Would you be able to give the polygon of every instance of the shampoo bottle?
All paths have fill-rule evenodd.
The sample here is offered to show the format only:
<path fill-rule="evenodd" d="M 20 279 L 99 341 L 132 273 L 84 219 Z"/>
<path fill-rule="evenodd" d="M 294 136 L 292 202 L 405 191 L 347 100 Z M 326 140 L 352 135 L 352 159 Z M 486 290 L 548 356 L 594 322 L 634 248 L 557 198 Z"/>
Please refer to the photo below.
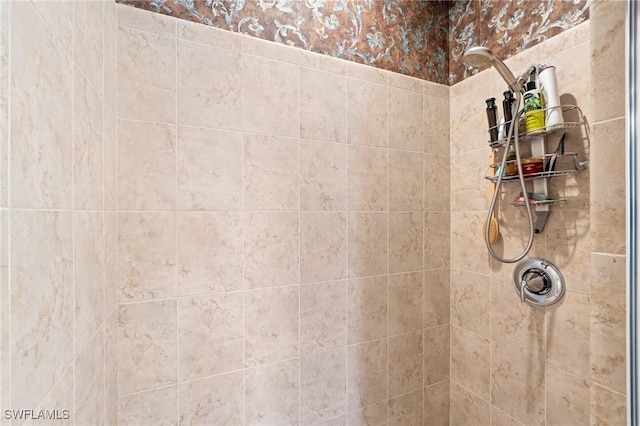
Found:
<path fill-rule="evenodd" d="M 533 132 L 545 128 L 544 100 L 541 90 L 536 89 L 536 85 L 533 79 L 526 84 L 526 91 L 523 96 L 524 100 L 524 107 L 525 127 L 527 133 Z"/>
<path fill-rule="evenodd" d="M 503 103 L 504 123 L 504 135 L 505 139 L 509 133 L 511 122 L 513 118 L 513 114 L 512 107 L 513 109 L 513 104 L 515 100 L 511 91 L 506 91 L 503 93 L 504 97 Z"/>
<path fill-rule="evenodd" d="M 495 98 L 490 98 L 486 100 L 487 107 L 486 110 L 488 122 L 490 136 L 490 140 L 491 144 L 495 143 L 498 139 L 497 111 L 495 102 Z"/>
<path fill-rule="evenodd" d="M 546 66 L 538 75 L 540 87 L 543 93 L 545 104 L 545 127 L 550 128 L 561 125 L 565 122 L 564 121 L 558 88 L 558 85 L 554 66 Z"/>

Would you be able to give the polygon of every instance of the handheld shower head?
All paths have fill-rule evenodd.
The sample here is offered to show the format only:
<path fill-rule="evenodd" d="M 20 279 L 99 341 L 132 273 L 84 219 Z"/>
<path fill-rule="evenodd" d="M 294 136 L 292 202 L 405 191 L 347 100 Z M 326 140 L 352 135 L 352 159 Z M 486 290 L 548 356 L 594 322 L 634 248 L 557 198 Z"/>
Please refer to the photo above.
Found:
<path fill-rule="evenodd" d="M 478 67 L 493 66 L 498 72 L 508 85 L 511 90 L 515 92 L 520 92 L 522 88 L 522 84 L 517 80 L 511 70 L 486 47 L 477 46 L 471 48 L 464 52 L 463 59 L 464 64 L 473 67 Z"/>

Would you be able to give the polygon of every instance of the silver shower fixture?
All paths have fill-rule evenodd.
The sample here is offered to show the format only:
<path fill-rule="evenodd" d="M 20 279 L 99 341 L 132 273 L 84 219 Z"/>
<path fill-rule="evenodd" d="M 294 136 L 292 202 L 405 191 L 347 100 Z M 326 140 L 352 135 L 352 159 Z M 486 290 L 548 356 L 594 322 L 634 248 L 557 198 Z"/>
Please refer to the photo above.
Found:
<path fill-rule="evenodd" d="M 463 61 L 465 65 L 478 68 L 490 66 L 493 66 L 505 81 L 511 90 L 515 93 L 520 92 L 528 79 L 529 75 L 536 67 L 532 67 L 519 77 L 517 79 L 509 68 L 486 47 L 477 46 L 468 49 L 463 55 Z"/>

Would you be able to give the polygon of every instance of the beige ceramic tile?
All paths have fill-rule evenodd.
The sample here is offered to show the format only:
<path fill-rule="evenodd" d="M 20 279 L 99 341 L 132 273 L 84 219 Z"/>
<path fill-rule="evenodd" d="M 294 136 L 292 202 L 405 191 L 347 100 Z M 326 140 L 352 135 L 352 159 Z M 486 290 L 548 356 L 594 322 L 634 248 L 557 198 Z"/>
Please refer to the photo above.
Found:
<path fill-rule="evenodd" d="M 613 121 L 594 125 L 592 135 L 594 141 L 591 152 L 591 167 L 589 173 L 598 177 L 591 180 L 591 230 L 592 250 L 607 253 L 624 254 L 626 245 L 625 200 L 625 169 L 623 165 L 625 161 L 625 119 L 619 119 Z"/>
<path fill-rule="evenodd" d="M 417 273 L 399 274 L 389 275 L 388 301 L 389 307 L 389 334 L 392 335 L 404 333 L 421 329 L 423 326 L 423 272 L 415 272 Z"/>
<path fill-rule="evenodd" d="M 117 178 L 117 122 L 114 113 L 107 108 L 103 108 L 103 121 L 104 129 L 103 136 L 104 180 L 104 210 L 109 211 L 113 211 L 117 210 L 117 190 L 116 186 Z"/>
<path fill-rule="evenodd" d="M 56 41 L 42 20 L 36 17 L 30 2 L 12 2 L 10 11 L 11 29 L 10 34 L 11 42 L 10 85 L 11 101 L 10 128 L 10 158 L 11 206 L 16 207 L 68 209 L 72 207 L 73 173 L 73 60 Z M 46 20 L 54 26 L 54 31 L 65 28 L 71 30 L 72 4 L 64 3 L 59 10 L 43 5 L 37 5 L 50 13 Z"/>
<path fill-rule="evenodd" d="M 424 95 L 423 100 L 424 143 L 424 152 L 431 154 L 450 155 L 450 102 L 448 96 L 444 98 Z"/>
<path fill-rule="evenodd" d="M 608 1 L 595 1 L 590 8 L 590 17 L 591 61 L 592 79 L 597 84 L 592 85 L 592 97 L 598 101 L 594 103 L 594 122 L 601 121 L 625 115 L 625 91 L 625 19 L 627 9 L 624 2 Z"/>
<path fill-rule="evenodd" d="M 78 355 L 75 361 L 74 370 L 75 377 L 74 380 L 75 407 L 74 420 L 77 424 L 95 425 L 104 424 L 105 406 L 105 356 L 104 333 L 101 329 L 91 340 Z"/>
<path fill-rule="evenodd" d="M 471 78 L 457 84 L 451 88 L 450 119 L 451 155 L 482 149 L 486 149 L 489 139 L 487 118 L 485 110 L 486 106 L 484 99 L 494 96 L 490 92 L 487 73 L 481 73 Z"/>
<path fill-rule="evenodd" d="M 346 278 L 346 213 L 320 212 L 302 212 L 300 216 L 300 266 L 301 282 L 305 283 L 341 279 Z"/>
<path fill-rule="evenodd" d="M 451 271 L 451 281 L 450 285 L 451 291 L 451 324 L 461 327 L 487 338 L 490 337 L 489 329 L 490 321 L 490 288 L 491 281 L 489 276 L 467 272 L 463 272 L 455 269 Z"/>
<path fill-rule="evenodd" d="M 449 98 L 450 87 L 447 85 L 431 82 L 426 80 L 422 82 L 423 84 L 423 94 L 430 96 L 443 98 L 448 100 Z"/>
<path fill-rule="evenodd" d="M 489 149 L 483 149 L 450 156 L 451 192 L 451 207 L 452 211 L 479 211 L 488 209 L 489 197 L 489 188 L 490 182 L 483 178 L 490 172 L 488 168 L 490 151 Z"/>
<path fill-rule="evenodd" d="M 341 415 L 315 424 L 314 426 L 347 426 L 347 415 Z"/>
<path fill-rule="evenodd" d="M 237 132 L 178 126 L 177 179 L 177 208 L 183 210 L 242 210 L 243 151 L 242 134 Z"/>
<path fill-rule="evenodd" d="M 334 143 L 327 143 L 315 141 L 300 141 L 300 210 L 346 210 L 346 151 L 344 144 Z"/>
<path fill-rule="evenodd" d="M 249 369 L 245 373 L 245 425 L 299 424 L 299 400 L 300 396 L 299 381 L 300 360 L 294 359 Z"/>
<path fill-rule="evenodd" d="M 388 249 L 387 244 L 388 222 L 388 213 L 349 213 L 348 220 L 348 277 L 366 276 L 383 274 L 387 272 L 387 257 Z"/>
<path fill-rule="evenodd" d="M 599 102 L 594 102 L 592 97 L 594 93 L 592 88 L 591 57 L 592 49 L 589 41 L 586 38 L 583 42 L 571 47 L 566 48 L 554 55 L 548 57 L 547 62 L 556 66 L 556 75 L 561 103 L 565 105 L 576 105 L 580 107 L 587 118 L 591 120 L 593 116 L 593 105 L 597 105 Z M 565 111 L 563 114 L 566 120 L 572 120 L 571 111 Z M 623 97 L 622 91 L 617 91 Z M 597 80 L 592 81 L 597 84 Z M 615 103 L 610 106 L 615 107 Z"/>
<path fill-rule="evenodd" d="M 351 410 L 366 406 L 387 399 L 387 339 L 382 339 L 348 347 L 347 374 L 347 393 L 348 409 Z M 356 418 L 361 418 L 369 416 L 360 415 Z"/>
<path fill-rule="evenodd" d="M 450 211 L 450 156 L 442 155 L 424 154 L 424 184 L 424 210 L 429 211 Z"/>
<path fill-rule="evenodd" d="M 490 344 L 489 340 L 456 326 L 451 326 L 451 379 L 462 385 L 476 394 L 485 399 L 489 398 L 490 388 Z"/>
<path fill-rule="evenodd" d="M 116 112 L 117 80 L 117 44 L 118 40 L 117 33 L 117 7 L 115 2 L 106 1 L 102 3 L 104 7 L 104 91 L 104 99 L 106 107 L 111 110 L 112 114 Z"/>
<path fill-rule="evenodd" d="M 347 62 L 347 77 L 382 84 L 387 84 L 387 79 L 389 74 L 387 71 L 374 67 L 367 65 L 361 64 L 354 62 Z"/>
<path fill-rule="evenodd" d="M 601 385 L 620 393 L 625 393 L 627 376 L 626 363 L 626 260 L 625 256 L 615 256 L 591 254 L 591 283 L 590 358 L 591 379 Z"/>
<path fill-rule="evenodd" d="M 347 301 L 348 343 L 351 344 L 388 336 L 387 335 L 387 318 L 388 314 L 387 291 L 387 276 L 374 277 L 355 279 L 348 282 L 347 286 Z"/>
<path fill-rule="evenodd" d="M 486 218 L 485 212 L 453 212 L 451 215 L 451 264 L 454 268 L 466 271 L 484 274 L 489 274 L 490 270 L 489 257 L 482 234 L 482 225 Z M 425 252 L 425 257 L 428 258 L 430 252 Z M 424 227 L 427 229 L 434 229 L 427 226 Z"/>
<path fill-rule="evenodd" d="M 417 426 L 423 425 L 423 388 L 416 391 L 389 400 L 388 425 Z"/>
<path fill-rule="evenodd" d="M 244 213 L 244 276 L 245 288 L 258 288 L 282 285 L 295 284 L 299 282 L 299 232 L 298 213 L 265 212 L 259 213 Z"/>
<path fill-rule="evenodd" d="M 508 349 L 500 345 L 492 344 L 491 371 L 491 400 L 494 405 L 511 416 L 528 425 L 545 425 L 545 402 L 543 398 L 531 398 L 531 395 L 543 395 L 545 391 L 545 361 L 542 354 L 522 354 Z"/>
<path fill-rule="evenodd" d="M 115 308 L 106 320 L 104 325 L 105 341 L 105 424 L 110 425 L 117 424 L 118 406 L 118 373 L 117 364 L 118 360 L 117 353 L 117 342 L 118 312 Z"/>
<path fill-rule="evenodd" d="M 186 298 L 178 300 L 178 344 L 179 350 L 178 357 L 179 369 L 178 373 L 180 381 L 195 379 L 240 369 L 243 365 L 243 295 L 239 292 L 229 294 Z"/>
<path fill-rule="evenodd" d="M 74 405 L 74 381 L 73 368 L 70 366 L 62 375 L 62 377 L 58 380 L 36 408 L 37 410 L 42 409 L 42 410 L 51 409 L 50 407 L 70 407 L 68 408 L 61 408 L 58 410 L 69 410 L 69 419 L 61 419 L 55 422 L 55 426 L 69 426 L 74 424 L 74 413 L 72 408 Z M 27 426 L 37 426 L 42 424 L 42 419 L 34 419 L 23 424 Z M 65 412 L 59 412 L 63 417 Z"/>
<path fill-rule="evenodd" d="M 388 205 L 387 201 L 388 195 L 387 168 L 388 151 L 384 149 L 373 148 L 360 146 L 349 146 L 347 154 L 348 204 L 349 210 L 355 211 L 382 210 L 386 210 Z"/>
<path fill-rule="evenodd" d="M 346 345 L 346 287 L 346 281 L 335 281 L 337 282 L 318 283 L 300 286 L 300 350 L 302 354 Z"/>
<path fill-rule="evenodd" d="M 0 137 L 2 141 L 0 145 L 0 179 L 0 206 L 5 207 L 9 206 L 8 199 L 9 190 L 8 185 L 8 169 L 9 151 L 8 147 L 9 135 L 9 49 L 9 12 L 8 1 L 0 7 L 0 110 Z"/>
<path fill-rule="evenodd" d="M 546 349 L 547 363 L 565 370 L 580 377 L 588 378 L 590 365 L 590 326 L 589 322 L 590 312 L 589 298 L 583 295 L 567 292 L 561 304 L 547 310 L 545 319 Z"/>
<path fill-rule="evenodd" d="M 185 20 L 179 19 L 177 22 L 177 34 L 178 38 L 215 47 L 223 48 L 238 51 L 242 51 L 242 35 L 222 29 Z"/>
<path fill-rule="evenodd" d="M 179 388 L 180 410 L 180 423 L 192 425 L 199 424 L 242 424 L 243 402 L 243 372 L 235 372 L 185 383 L 181 383 Z"/>
<path fill-rule="evenodd" d="M 170 37 L 131 29 L 119 26 L 118 35 L 117 104 L 118 118 L 122 118 L 167 123 L 176 123 L 176 45 L 175 36 Z"/>
<path fill-rule="evenodd" d="M 493 341 L 517 351 L 529 354 L 543 354 L 545 349 L 544 330 L 544 319 L 545 315 L 544 308 L 535 307 L 520 303 L 519 297 L 514 290 L 513 280 L 505 280 L 492 276 L 491 283 L 491 337 Z"/>
<path fill-rule="evenodd" d="M 348 88 L 347 95 L 347 141 L 351 144 L 355 144 L 382 147 L 388 146 L 388 124 L 387 101 L 387 87 L 381 84 L 349 78 L 347 81 Z"/>
<path fill-rule="evenodd" d="M 451 406 L 450 419 L 450 426 L 488 425 L 490 421 L 490 408 L 488 402 L 479 398 L 475 395 L 453 381 L 451 383 L 451 393 L 450 402 Z"/>
<path fill-rule="evenodd" d="M 44 22 L 60 44 L 71 54 L 73 50 L 73 31 L 74 27 L 73 20 L 74 8 L 73 1 L 60 1 L 56 2 L 33 2 L 32 6 Z M 28 7 L 30 15 L 35 13 L 32 9 Z M 28 8 L 24 7 L 20 13 Z"/>
<path fill-rule="evenodd" d="M 306 68 L 316 70 L 329 72 L 343 76 L 346 75 L 347 62 L 340 58 L 336 58 L 331 56 L 306 50 L 300 50 L 300 54 L 297 59 L 299 65 Z"/>
<path fill-rule="evenodd" d="M 403 213 L 404 212 L 389 212 L 389 273 L 417 271 L 423 269 L 423 216 L 422 212 Z"/>
<path fill-rule="evenodd" d="M 92 87 L 88 85 L 87 80 L 81 75 L 76 75 L 74 89 L 74 208 L 81 209 L 101 210 L 103 206 L 103 109 L 102 100 Z"/>
<path fill-rule="evenodd" d="M 105 20 L 103 6 L 102 2 L 90 1 L 78 1 L 74 3 L 74 58 L 80 70 L 100 96 L 103 96 L 104 70 L 104 30 Z"/>
<path fill-rule="evenodd" d="M 441 382 L 445 380 L 449 379 L 450 365 L 450 326 L 446 325 L 430 328 L 424 330 L 424 384 L 427 386 Z"/>
<path fill-rule="evenodd" d="M 625 396 L 609 390 L 596 384 L 591 384 L 591 405 L 590 416 L 592 425 L 608 425 L 623 426 L 627 424 L 626 415 L 626 400 Z"/>
<path fill-rule="evenodd" d="M 245 342 L 245 366 L 254 366 L 291 358 L 299 354 L 299 286 L 288 286 L 247 292 L 244 297 L 245 326 L 244 330 Z"/>
<path fill-rule="evenodd" d="M 74 333 L 76 350 L 80 350 L 89 340 L 92 335 L 98 328 L 104 319 L 105 313 L 105 273 L 104 216 L 102 212 L 74 212 L 74 319 L 75 326 Z"/>
<path fill-rule="evenodd" d="M 10 284 L 11 318 L 20 320 L 11 321 L 11 355 L 13 362 L 11 366 L 11 405 L 17 407 L 35 407 L 71 363 L 73 356 L 73 220 L 71 212 L 16 211 L 11 213 L 10 228 L 11 241 L 10 254 L 11 263 L 9 271 L 11 280 Z M 56 342 L 53 347 L 50 342 Z"/>
<path fill-rule="evenodd" d="M 245 131 L 264 133 L 283 136 L 298 136 L 299 130 L 298 109 L 298 101 L 299 93 L 298 88 L 299 74 L 297 66 L 249 55 L 244 55 L 243 64 L 244 71 L 243 76 L 243 126 Z"/>
<path fill-rule="evenodd" d="M 405 75 L 395 72 L 388 71 L 388 85 L 392 87 L 403 89 L 410 91 L 422 93 L 424 80 L 417 78 Z"/>
<path fill-rule="evenodd" d="M 176 202 L 176 137 L 175 126 L 171 125 L 122 120 L 118 120 L 118 177 L 117 181 L 118 201 L 119 210 L 171 210 L 175 208 Z"/>
<path fill-rule="evenodd" d="M 118 424 L 124 426 L 178 426 L 178 387 L 175 385 L 168 387 L 120 397 L 118 409 Z"/>
<path fill-rule="evenodd" d="M 389 130 L 389 146 L 393 148 L 404 149 L 422 152 L 425 144 L 424 141 L 423 105 L 422 94 L 419 92 L 410 91 L 393 87 L 389 87 L 388 92 Z"/>
<path fill-rule="evenodd" d="M 389 370 L 388 387 L 389 397 L 397 396 L 423 387 L 423 334 L 420 330 L 412 333 L 395 336 L 389 338 Z"/>
<path fill-rule="evenodd" d="M 276 137 L 264 135 L 257 135 L 245 134 L 244 139 L 244 210 L 286 210 L 290 211 L 299 209 L 299 145 L 298 140 L 293 138 Z"/>
<path fill-rule="evenodd" d="M 242 252 L 243 248 L 241 215 L 237 212 L 178 212 L 177 216 L 178 238 L 177 242 L 178 270 L 178 294 L 183 295 L 240 290 L 244 287 L 242 281 Z"/>
<path fill-rule="evenodd" d="M 591 397 L 589 384 L 586 380 L 570 374 L 562 370 L 548 365 L 546 368 L 546 379 L 545 383 L 546 391 L 546 424 L 550 426 L 579 425 L 584 425 L 589 424 L 590 402 Z"/>
<path fill-rule="evenodd" d="M 298 48 L 281 43 L 266 40 L 256 37 L 251 37 L 243 36 L 243 50 L 245 54 L 258 56 L 259 57 L 283 62 L 290 64 L 299 65 L 301 58 L 304 54 L 304 51 Z"/>
<path fill-rule="evenodd" d="M 423 155 L 419 153 L 395 150 L 389 150 L 389 209 L 399 211 L 412 211 L 421 210 L 423 206 L 423 197 L 424 193 L 423 184 Z"/>
<path fill-rule="evenodd" d="M 346 126 L 347 84 L 346 77 L 331 73 L 300 67 L 300 137 L 308 139 L 342 142 L 346 141 Z"/>
<path fill-rule="evenodd" d="M 524 426 L 524 425 L 512 417 L 511 417 L 499 409 L 494 406 L 491 406 L 491 426 Z"/>
<path fill-rule="evenodd" d="M 118 242 L 117 221 L 118 223 L 117 213 L 113 212 L 106 212 L 104 216 L 104 257 L 105 255 L 104 264 L 105 275 L 104 278 L 104 293 L 105 309 L 104 307 L 105 316 L 109 314 L 118 303 L 118 289 L 117 266 L 117 259 L 118 253 L 117 246 Z"/>
<path fill-rule="evenodd" d="M 450 273 L 448 269 L 441 269 L 437 270 L 424 271 L 424 327 L 431 327 L 450 323 Z"/>
<path fill-rule="evenodd" d="M 178 45 L 177 98 L 178 124 L 224 129 L 242 130 L 242 91 L 238 89 L 238 78 L 242 73 L 242 56 L 240 52 L 179 40 Z M 211 77 L 213 67 L 215 71 L 215 78 Z"/>
<path fill-rule="evenodd" d="M 385 401 L 352 411 L 348 414 L 347 423 L 350 426 L 387 426 L 387 402 Z"/>
<path fill-rule="evenodd" d="M 116 6 L 118 25 L 148 32 L 171 36 L 175 36 L 176 32 L 176 24 L 178 21 L 172 17 L 142 9 L 119 4 Z"/>
<path fill-rule="evenodd" d="M 424 421 L 426 425 L 439 426 L 448 426 L 450 423 L 450 383 L 449 380 L 424 388 Z"/>
<path fill-rule="evenodd" d="M 174 213 L 119 213 L 118 220 L 118 276 L 119 298 L 120 302 L 136 301 L 163 298 L 175 296 L 177 292 L 176 262 L 176 219 Z"/>
<path fill-rule="evenodd" d="M 450 263 L 450 246 L 453 239 L 451 233 L 452 227 L 449 219 L 454 217 L 447 212 L 425 212 L 424 217 L 424 269 L 431 269 L 448 268 Z"/>
<path fill-rule="evenodd" d="M 347 352 L 346 347 L 333 350 L 302 356 L 300 360 L 300 420 L 302 424 L 314 424 L 320 421 L 329 419 L 346 413 L 346 370 Z"/>
<path fill-rule="evenodd" d="M 168 300 L 131 304 L 120 304 L 118 318 L 118 393 L 122 395 L 177 383 L 177 307 L 176 300 Z"/>

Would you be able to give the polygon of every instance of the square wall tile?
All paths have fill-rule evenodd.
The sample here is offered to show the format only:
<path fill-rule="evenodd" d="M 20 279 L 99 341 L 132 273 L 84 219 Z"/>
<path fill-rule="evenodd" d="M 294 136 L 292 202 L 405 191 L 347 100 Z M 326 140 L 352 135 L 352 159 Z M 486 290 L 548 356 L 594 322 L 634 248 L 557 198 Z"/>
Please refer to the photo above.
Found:
<path fill-rule="evenodd" d="M 119 302 L 126 302 L 173 297 L 177 295 L 176 222 L 175 213 L 132 213 L 119 213 L 118 220 L 118 274 Z"/>
<path fill-rule="evenodd" d="M 491 281 L 489 276 L 456 270 L 452 270 L 450 287 L 451 289 L 451 323 L 488 338 L 490 337 L 489 329 L 490 323 L 490 299 Z M 504 298 L 504 293 L 499 296 Z"/>
<path fill-rule="evenodd" d="M 67 51 L 59 44 L 40 17 L 36 15 L 31 3 L 21 2 L 11 2 L 10 14 L 11 62 L 9 72 L 11 76 L 10 89 L 11 104 L 10 127 L 10 168 L 11 196 L 10 203 L 11 207 L 68 209 L 72 207 L 73 175 L 73 59 L 67 52 L 71 51 L 71 42 Z M 73 5 L 69 3 L 56 8 L 38 4 L 33 6 L 51 13 L 45 18 L 54 25 L 55 30 L 65 31 L 72 42 L 73 15 Z"/>
<path fill-rule="evenodd" d="M 389 276 L 389 286 L 388 290 L 389 296 L 389 334 L 392 335 L 404 333 L 421 329 L 423 326 L 423 272 L 416 272 L 415 273 L 395 274 Z"/>
<path fill-rule="evenodd" d="M 127 6 L 122 4 L 116 5 L 118 25 L 152 33 L 175 37 L 176 35 L 176 19 L 172 17 L 156 13 L 151 13 L 150 11 L 134 7 Z"/>
<path fill-rule="evenodd" d="M 180 424 L 242 424 L 243 402 L 243 372 L 235 372 L 179 384 L 180 410 Z"/>
<path fill-rule="evenodd" d="M 48 409 L 48 407 L 74 407 L 75 402 L 74 389 L 74 379 L 73 368 L 68 368 L 41 401 L 36 410 L 43 409 Z M 73 411 L 69 409 L 70 418 L 59 421 L 57 425 L 64 426 L 73 426 Z M 37 426 L 38 420 L 34 420 L 22 423 L 27 426 Z"/>
<path fill-rule="evenodd" d="M 450 365 L 450 326 L 446 325 L 425 329 L 424 332 L 424 383 L 426 387 L 449 379 Z"/>
<path fill-rule="evenodd" d="M 300 210 L 308 211 L 346 210 L 347 165 L 346 160 L 346 150 L 344 144 L 302 140 L 300 144 Z"/>
<path fill-rule="evenodd" d="M 388 213 L 349 213 L 348 220 L 348 276 L 353 277 L 378 275 L 387 273 L 388 233 Z"/>
<path fill-rule="evenodd" d="M 176 123 L 176 49 L 176 42 L 175 35 L 170 37 L 123 27 L 119 27 L 118 32 L 117 106 L 118 118 L 123 118 L 162 123 Z"/>
<path fill-rule="evenodd" d="M 423 95 L 423 102 L 424 141 L 424 152 L 429 154 L 450 155 L 450 101 L 448 97 L 446 98 Z"/>
<path fill-rule="evenodd" d="M 242 220 L 241 214 L 237 212 L 177 212 L 177 218 L 178 238 L 177 242 L 178 272 L 178 295 L 189 295 L 241 290 L 243 286 L 242 277 L 242 259 L 243 243 Z"/>
<path fill-rule="evenodd" d="M 450 274 L 448 269 L 441 269 L 437 270 L 424 271 L 424 327 L 426 328 L 450 323 Z"/>
<path fill-rule="evenodd" d="M 449 426 L 450 422 L 450 381 L 445 381 L 440 383 L 429 386 L 424 389 L 424 419 L 427 424 L 435 426 Z"/>
<path fill-rule="evenodd" d="M 240 369 L 243 365 L 243 296 L 241 292 L 236 293 L 178 299 L 178 317 L 179 377 L 180 381 L 195 379 Z"/>
<path fill-rule="evenodd" d="M 113 211 L 117 210 L 117 194 L 116 190 L 117 174 L 117 122 L 114 113 L 108 108 L 103 108 L 103 123 L 104 129 L 103 133 L 104 183 L 104 211 Z"/>
<path fill-rule="evenodd" d="M 248 211 L 257 210 L 293 211 L 299 209 L 299 144 L 297 139 L 262 135 L 245 134 L 244 139 L 244 209 Z"/>
<path fill-rule="evenodd" d="M 408 425 L 412 425 L 419 426 L 423 425 L 423 389 L 418 390 L 401 396 L 399 396 L 389 400 L 389 418 L 388 423 L 390 426 L 395 425 L 401 426 Z"/>
<path fill-rule="evenodd" d="M 423 335 L 422 331 L 419 331 L 411 333 L 395 336 L 389 338 L 389 374 L 388 383 L 389 397 L 397 396 L 423 387 Z"/>
<path fill-rule="evenodd" d="M 75 407 L 74 420 L 80 424 L 92 425 L 103 424 L 105 412 L 105 349 L 104 332 L 102 329 L 96 333 L 76 358 L 73 371 L 75 376 L 74 381 Z"/>
<path fill-rule="evenodd" d="M 591 395 L 589 381 L 570 374 L 560 369 L 547 365 L 545 368 L 546 372 L 545 381 L 546 407 L 546 424 L 550 426 L 563 426 L 567 424 L 575 424 L 577 425 L 590 423 L 590 401 Z"/>
<path fill-rule="evenodd" d="M 478 424 L 481 425 L 488 425 L 490 421 L 490 404 L 486 401 L 480 398 L 452 380 L 451 384 L 450 405 L 451 409 L 450 418 L 450 426 L 466 426 Z"/>
<path fill-rule="evenodd" d="M 327 72 L 301 67 L 300 72 L 300 137 L 307 139 L 322 140 L 340 142 L 345 142 L 346 136 L 347 81 L 345 76 Z"/>
<path fill-rule="evenodd" d="M 461 270 L 489 275 L 490 269 L 489 255 L 482 234 L 482 226 L 487 214 L 483 212 L 452 212 L 450 216 L 451 224 L 450 223 L 451 264 Z M 429 258 L 429 252 L 425 251 L 425 263 L 427 263 Z M 425 213 L 425 216 L 434 215 L 440 215 L 440 213 Z M 429 227 L 425 222 L 425 229 L 435 229 Z M 450 253 L 447 249 L 446 254 Z M 445 235 L 449 235 L 448 231 Z"/>
<path fill-rule="evenodd" d="M 346 278 L 346 228 L 347 222 L 345 213 L 321 212 L 301 212 L 300 217 L 300 225 L 301 229 L 300 240 L 300 267 L 301 279 L 302 283 L 325 281 Z"/>
<path fill-rule="evenodd" d="M 33 14 L 33 9 L 35 9 L 42 19 L 50 29 L 50 30 L 67 52 L 73 52 L 73 30 L 74 26 L 73 21 L 74 7 L 72 1 L 61 1 L 57 2 L 34 2 L 30 8 L 23 7 L 22 10 L 29 9 L 29 14 Z"/>
<path fill-rule="evenodd" d="M 253 366 L 293 358 L 299 354 L 299 286 L 289 286 L 276 288 L 250 291 L 245 294 L 244 306 L 245 318 L 245 366 Z"/>
<path fill-rule="evenodd" d="M 351 78 L 347 78 L 347 143 L 380 147 L 388 147 L 388 125 L 387 102 L 387 89 L 386 85 Z"/>
<path fill-rule="evenodd" d="M 114 3 L 107 1 L 102 3 L 104 7 L 104 75 L 104 99 L 106 107 L 114 113 L 116 112 L 117 80 L 117 45 L 118 41 L 117 30 L 117 9 L 115 1 Z"/>
<path fill-rule="evenodd" d="M 427 211 L 450 211 L 450 157 L 443 155 L 424 154 L 424 209 Z"/>
<path fill-rule="evenodd" d="M 243 35 L 226 30 L 186 20 L 177 20 L 177 34 L 178 38 L 206 45 L 238 51 L 242 51 L 242 47 Z"/>
<path fill-rule="evenodd" d="M 21 320 L 11 322 L 11 344 L 12 368 L 11 405 L 18 407 L 35 407 L 68 367 L 73 359 L 73 312 L 74 308 L 73 291 L 73 218 L 70 212 L 15 211 L 11 215 L 10 228 L 11 242 L 10 255 L 12 260 L 9 271 L 11 279 L 9 292 L 12 318 Z M 54 347 L 49 342 L 55 342 Z"/>
<path fill-rule="evenodd" d="M 243 63 L 243 120 L 244 131 L 284 136 L 298 136 L 299 130 L 298 107 L 299 88 L 299 68 L 294 65 L 244 54 Z"/>
<path fill-rule="evenodd" d="M 347 423 L 349 425 L 374 425 L 378 426 L 387 425 L 388 401 L 384 401 L 348 412 Z"/>
<path fill-rule="evenodd" d="M 355 279 L 348 282 L 347 304 L 348 308 L 347 314 L 348 324 L 348 343 L 351 344 L 388 336 L 387 335 L 387 315 L 388 310 L 387 295 L 387 276 L 385 276 Z"/>
<path fill-rule="evenodd" d="M 354 211 L 386 210 L 388 206 L 387 200 L 388 196 L 387 165 L 388 151 L 383 149 L 359 146 L 349 146 L 347 152 L 348 206 L 349 210 Z"/>
<path fill-rule="evenodd" d="M 347 391 L 348 409 L 351 410 L 367 406 L 380 401 L 387 399 L 387 339 L 382 339 L 348 347 L 347 376 Z"/>
<path fill-rule="evenodd" d="M 410 213 L 398 212 L 389 212 L 389 273 L 418 271 L 423 269 L 423 216 L 422 212 L 414 212 Z"/>
<path fill-rule="evenodd" d="M 178 425 L 178 387 L 177 385 L 162 388 L 120 397 L 118 405 L 118 424 L 124 426 Z"/>
<path fill-rule="evenodd" d="M 591 421 L 596 424 L 615 424 L 624 425 L 627 421 L 626 399 L 625 395 L 617 393 L 593 383 L 591 389 Z"/>
<path fill-rule="evenodd" d="M 450 263 L 450 246 L 453 239 L 451 232 L 450 214 L 447 212 L 424 212 L 424 269 L 433 269 L 448 268 Z"/>
<path fill-rule="evenodd" d="M 242 134 L 237 132 L 178 126 L 177 181 L 177 208 L 181 210 L 242 210 L 243 151 Z"/>
<path fill-rule="evenodd" d="M 302 356 L 300 360 L 300 419 L 302 424 L 314 424 L 320 421 L 332 418 L 346 413 L 346 372 L 347 352 L 346 347 Z"/>
<path fill-rule="evenodd" d="M 178 39 L 178 65 L 177 69 L 178 79 L 177 99 L 178 123 L 186 125 L 222 129 L 242 130 L 242 91 L 239 85 L 238 77 L 242 74 L 242 53 Z M 215 78 L 211 73 L 215 68 Z"/>
<path fill-rule="evenodd" d="M 118 303 L 118 288 L 117 261 L 118 251 L 117 247 L 118 243 L 118 232 L 117 230 L 118 216 L 116 212 L 106 212 L 104 215 L 104 267 L 105 272 L 104 281 L 104 297 L 105 305 L 104 309 L 105 315 L 108 315 Z"/>
<path fill-rule="evenodd" d="M 299 402 L 300 394 L 299 381 L 300 359 L 296 358 L 291 360 L 247 369 L 245 373 L 245 425 L 252 425 L 299 424 L 300 406 Z"/>
<path fill-rule="evenodd" d="M 423 101 L 421 92 L 415 92 L 393 87 L 389 87 L 388 92 L 389 130 L 389 146 L 392 148 L 403 149 L 422 152 L 424 148 Z"/>
<path fill-rule="evenodd" d="M 119 210 L 173 210 L 176 205 L 176 135 L 175 126 L 171 125 L 124 120 L 118 120 L 118 174 L 117 185 Z"/>
<path fill-rule="evenodd" d="M 395 150 L 389 150 L 389 209 L 397 211 L 413 211 L 422 210 L 423 206 L 423 155 L 419 153 Z"/>
<path fill-rule="evenodd" d="M 77 73 L 74 86 L 74 209 L 80 209 L 103 210 L 103 187 L 104 177 L 103 166 L 104 162 L 103 139 L 103 103 L 97 92 L 92 88 L 81 74 Z"/>
<path fill-rule="evenodd" d="M 490 394 L 490 344 L 489 340 L 459 327 L 451 326 L 451 379 L 462 385 L 484 399 L 488 399 Z"/>
<path fill-rule="evenodd" d="M 82 1 L 73 2 L 74 6 L 74 58 L 80 70 L 100 96 L 103 96 L 104 70 L 104 32 L 105 18 L 102 2 Z"/>
<path fill-rule="evenodd" d="M 302 354 L 344 346 L 346 343 L 347 327 L 346 281 L 331 282 L 302 285 L 300 289 L 300 350 Z"/>
<path fill-rule="evenodd" d="M 293 284 L 299 283 L 299 230 L 298 213 L 264 212 L 244 213 L 244 278 L 245 288 L 259 288 Z"/>
<path fill-rule="evenodd" d="M 177 307 L 176 300 L 169 300 L 130 304 L 120 304 L 118 318 L 118 393 L 123 395 L 177 383 Z"/>

